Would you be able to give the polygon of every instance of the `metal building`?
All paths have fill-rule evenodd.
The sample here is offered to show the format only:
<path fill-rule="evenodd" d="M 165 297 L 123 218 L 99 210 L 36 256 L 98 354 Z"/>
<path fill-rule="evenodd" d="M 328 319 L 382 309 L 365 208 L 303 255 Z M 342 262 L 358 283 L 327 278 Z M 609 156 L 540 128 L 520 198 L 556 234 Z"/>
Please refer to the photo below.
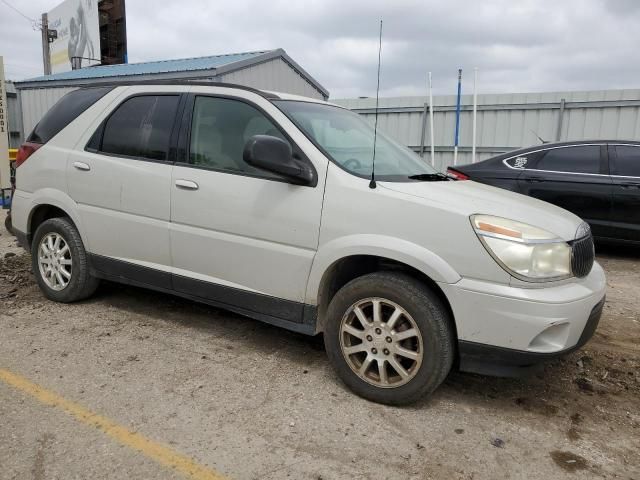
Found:
<path fill-rule="evenodd" d="M 477 161 L 511 150 L 544 142 L 592 139 L 640 140 L 640 89 L 579 92 L 556 92 L 513 94 L 478 94 L 477 129 Z M 429 159 L 430 151 L 427 97 L 400 97 L 396 98 L 380 98 L 379 105 L 378 127 L 400 142 Z M 434 96 L 434 125 L 435 167 L 442 170 L 453 163 L 453 152 L 455 121 L 456 96 Z M 460 141 L 458 164 L 471 163 L 472 127 L 472 95 L 464 95 L 462 99 Z M 375 109 L 375 98 L 331 100 L 361 114 L 373 124 Z"/>
<path fill-rule="evenodd" d="M 6 89 L 8 122 L 9 132 L 9 148 L 12 149 L 19 148 L 22 140 L 22 120 L 18 103 L 16 90 L 13 82 L 8 81 L 5 83 Z"/>
<path fill-rule="evenodd" d="M 118 81 L 189 80 L 212 81 L 238 84 L 266 90 L 281 91 L 321 99 L 327 99 L 330 93 L 280 48 L 275 50 L 160 61 L 114 65 L 106 65 L 90 67 L 35 78 L 14 83 L 21 112 L 21 136 L 28 134 L 51 106 L 65 94 L 81 86 L 96 85 Z"/>

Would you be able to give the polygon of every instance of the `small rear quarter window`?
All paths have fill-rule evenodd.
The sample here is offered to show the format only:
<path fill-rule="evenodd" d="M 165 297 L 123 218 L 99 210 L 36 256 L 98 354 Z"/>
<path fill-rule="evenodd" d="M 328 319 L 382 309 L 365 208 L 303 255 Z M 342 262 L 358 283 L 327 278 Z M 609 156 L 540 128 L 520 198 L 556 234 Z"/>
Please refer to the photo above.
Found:
<path fill-rule="evenodd" d="M 50 140 L 81 114 L 110 91 L 114 88 L 112 87 L 94 87 L 79 89 L 68 93 L 57 102 L 44 116 L 36 126 L 33 131 L 26 141 L 45 144 Z"/>
<path fill-rule="evenodd" d="M 517 169 L 526 169 L 528 165 L 529 161 L 529 154 L 522 154 L 524 155 L 519 155 L 515 157 L 504 160 L 510 167 Z"/>

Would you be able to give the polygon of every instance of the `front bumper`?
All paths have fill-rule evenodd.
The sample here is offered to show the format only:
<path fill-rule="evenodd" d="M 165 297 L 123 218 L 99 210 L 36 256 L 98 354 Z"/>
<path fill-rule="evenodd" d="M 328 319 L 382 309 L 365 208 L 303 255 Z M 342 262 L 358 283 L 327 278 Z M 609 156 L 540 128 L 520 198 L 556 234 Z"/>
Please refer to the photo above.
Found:
<path fill-rule="evenodd" d="M 550 353 L 542 353 L 518 350 L 464 341 L 458 343 L 460 363 L 459 367 L 462 371 L 487 375 L 511 377 L 524 375 L 532 372 L 544 362 L 563 356 L 576 350 L 586 344 L 596 331 L 605 303 L 604 297 L 593 309 L 587 320 L 586 324 L 578 341 L 573 347 Z"/>
<path fill-rule="evenodd" d="M 456 323 L 459 343 L 460 369 L 471 372 L 504 376 L 518 375 L 543 361 L 563 355 L 580 347 L 590 339 L 597 327 L 603 309 L 606 286 L 605 274 L 599 264 L 595 263 L 589 275 L 582 279 L 577 279 L 555 286 L 539 288 L 523 288 L 465 279 L 455 284 L 440 284 L 451 305 Z"/>

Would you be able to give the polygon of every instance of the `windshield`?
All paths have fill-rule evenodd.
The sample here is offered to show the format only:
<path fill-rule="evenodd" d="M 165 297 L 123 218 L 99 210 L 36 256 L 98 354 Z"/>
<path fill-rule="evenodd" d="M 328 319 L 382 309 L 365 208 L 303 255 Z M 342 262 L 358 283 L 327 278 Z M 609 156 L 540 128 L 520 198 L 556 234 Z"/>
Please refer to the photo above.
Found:
<path fill-rule="evenodd" d="M 374 137 L 374 128 L 358 114 L 342 108 L 324 104 L 296 101 L 281 100 L 274 102 L 302 131 L 326 152 L 335 163 L 352 174 L 365 178 L 371 177 Z M 376 144 L 375 173 L 376 179 L 383 181 L 409 181 L 421 179 L 434 175 L 438 172 L 413 152 L 387 137 L 378 130 Z"/>

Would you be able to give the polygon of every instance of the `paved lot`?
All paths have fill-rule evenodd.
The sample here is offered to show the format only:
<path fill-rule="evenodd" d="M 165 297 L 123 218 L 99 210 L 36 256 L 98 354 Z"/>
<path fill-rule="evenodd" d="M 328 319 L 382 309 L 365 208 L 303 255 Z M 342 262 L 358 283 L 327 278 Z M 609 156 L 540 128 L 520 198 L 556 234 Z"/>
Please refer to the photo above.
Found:
<path fill-rule="evenodd" d="M 297 335 L 206 306 L 144 290 L 105 283 L 94 298 L 78 304 L 62 305 L 45 301 L 33 283 L 27 257 L 14 247 L 14 239 L 1 229 L 0 242 L 0 479 L 148 478 L 319 479 L 371 478 L 414 479 L 640 478 L 640 249 L 607 248 L 598 257 L 608 273 L 609 289 L 604 318 L 595 337 L 584 349 L 546 367 L 544 374 L 524 380 L 508 380 L 453 373 L 435 395 L 414 406 L 403 408 L 384 407 L 355 397 L 339 383 L 327 363 L 321 340 Z M 19 254 L 2 259 L 7 252 Z"/>

